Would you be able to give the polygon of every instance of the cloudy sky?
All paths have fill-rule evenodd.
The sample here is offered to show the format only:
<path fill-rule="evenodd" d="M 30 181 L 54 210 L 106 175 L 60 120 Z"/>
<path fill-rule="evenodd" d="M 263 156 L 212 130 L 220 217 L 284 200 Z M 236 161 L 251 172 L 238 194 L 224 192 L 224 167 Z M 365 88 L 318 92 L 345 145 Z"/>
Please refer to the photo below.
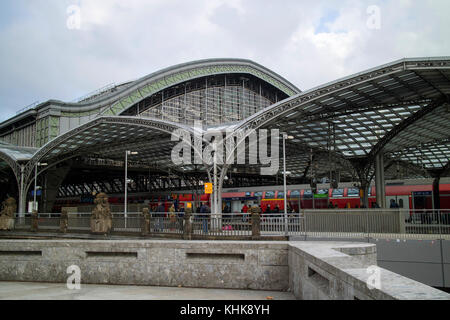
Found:
<path fill-rule="evenodd" d="M 208 58 L 229 57 L 251 59 L 282 75 L 303 90 L 385 63 L 405 57 L 434 56 L 450 56 L 450 18 L 450 1 L 446 0 L 258 0 L 18 0 L 1 0 L 0 5 L 0 122 L 10 117 L 20 109 L 34 102 L 52 99 L 71 101 L 106 85 L 136 79 L 165 67 L 189 61 Z"/>

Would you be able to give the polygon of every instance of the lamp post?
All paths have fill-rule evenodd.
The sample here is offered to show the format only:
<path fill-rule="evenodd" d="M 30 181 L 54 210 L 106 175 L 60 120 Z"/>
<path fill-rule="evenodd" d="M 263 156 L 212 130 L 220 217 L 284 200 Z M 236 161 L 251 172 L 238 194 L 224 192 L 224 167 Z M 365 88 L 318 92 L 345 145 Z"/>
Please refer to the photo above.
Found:
<path fill-rule="evenodd" d="M 36 195 L 37 193 L 37 174 L 38 166 L 47 166 L 47 163 L 41 163 L 37 162 L 35 166 L 35 171 L 34 188 L 34 193 L 33 206 L 33 210 L 38 210 L 37 205 Z"/>
<path fill-rule="evenodd" d="M 218 214 L 217 207 L 218 203 L 218 199 L 217 190 L 218 192 L 217 183 L 217 144 L 215 138 L 214 140 L 213 146 L 214 150 L 214 157 L 213 159 L 214 163 L 213 174 L 214 172 L 213 191 L 213 198 L 214 206 L 212 211 L 214 214 Z"/>
<path fill-rule="evenodd" d="M 288 236 L 288 227 L 287 208 L 287 195 L 286 176 L 287 172 L 286 171 L 286 163 L 285 144 L 286 140 L 291 140 L 295 138 L 293 136 L 289 136 L 285 133 L 283 133 L 283 163 L 284 189 L 284 210 L 285 230 L 285 235 Z"/>
<path fill-rule="evenodd" d="M 139 152 L 134 152 L 127 150 L 125 153 L 125 190 L 124 209 L 125 227 L 126 229 L 127 225 L 127 200 L 128 194 L 127 190 L 128 182 L 128 170 L 127 166 L 128 162 L 128 156 L 131 155 L 137 155 L 138 153 Z"/>

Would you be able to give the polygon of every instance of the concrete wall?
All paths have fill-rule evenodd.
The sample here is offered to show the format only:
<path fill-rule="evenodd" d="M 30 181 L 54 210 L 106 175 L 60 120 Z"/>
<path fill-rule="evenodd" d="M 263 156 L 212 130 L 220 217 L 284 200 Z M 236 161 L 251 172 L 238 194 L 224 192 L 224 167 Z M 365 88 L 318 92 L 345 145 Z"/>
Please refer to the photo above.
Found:
<path fill-rule="evenodd" d="M 190 287 L 271 290 L 287 291 L 289 286 L 287 244 L 279 242 L 234 242 L 216 241 L 212 242 L 201 241 L 100 241 L 56 240 L 52 241 L 38 240 L 0 241 L 0 280 L 7 281 L 66 282 L 68 275 L 65 270 L 71 265 L 79 265 L 82 273 L 82 283 L 103 284 L 116 284 Z"/>
<path fill-rule="evenodd" d="M 450 299 L 450 295 L 381 268 L 381 289 L 370 290 L 365 283 L 368 277 L 367 267 L 376 264 L 376 248 L 374 244 L 326 242 L 204 241 L 110 240 L 101 241 L 87 240 L 5 240 L 0 242 L 0 281 L 25 281 L 66 283 L 69 274 L 65 273 L 69 266 L 76 265 L 81 268 L 81 283 L 194 287 L 292 291 L 298 299 Z"/>
<path fill-rule="evenodd" d="M 376 246 L 372 244 L 355 244 L 335 242 L 294 242 L 290 244 L 289 256 L 290 278 L 291 290 L 298 299 L 309 300 L 391 300 L 444 299 L 449 300 L 450 296 L 444 292 L 379 267 L 380 287 L 369 289 L 366 281 L 374 274 L 367 269 L 376 265 Z"/>
<path fill-rule="evenodd" d="M 381 267 L 430 286 L 450 288 L 450 240 L 421 240 L 399 239 L 378 239 L 370 238 L 369 242 L 377 245 L 377 264 Z M 367 238 L 331 238 L 333 237 L 326 238 L 322 237 L 318 238 L 308 237 L 306 241 L 327 241 L 368 242 Z M 289 239 L 292 241 L 301 241 L 305 239 L 304 237 L 296 236 Z"/>

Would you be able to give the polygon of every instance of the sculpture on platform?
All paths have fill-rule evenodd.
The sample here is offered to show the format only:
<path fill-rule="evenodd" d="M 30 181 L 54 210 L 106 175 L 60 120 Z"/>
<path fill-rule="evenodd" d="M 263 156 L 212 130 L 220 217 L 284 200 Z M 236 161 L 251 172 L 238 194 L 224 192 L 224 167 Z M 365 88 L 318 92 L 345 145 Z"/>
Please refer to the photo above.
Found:
<path fill-rule="evenodd" d="M 251 215 L 252 236 L 252 239 L 256 240 L 259 239 L 260 235 L 260 219 L 261 209 L 259 206 L 255 205 L 253 205 L 249 211 L 249 212 Z"/>
<path fill-rule="evenodd" d="M 31 214 L 31 231 L 33 232 L 37 232 L 39 227 L 38 225 L 39 219 L 39 215 L 37 210 L 33 210 Z"/>
<path fill-rule="evenodd" d="M 101 234 L 107 234 L 111 232 L 112 228 L 112 217 L 107 195 L 104 193 L 98 193 L 94 201 L 96 205 L 92 212 L 91 221 L 91 232 Z"/>
<path fill-rule="evenodd" d="M 183 239 L 187 240 L 191 240 L 192 238 L 192 226 L 193 220 L 192 211 L 192 205 L 191 203 L 187 203 L 187 206 L 185 210 L 184 219 L 184 230 Z"/>
<path fill-rule="evenodd" d="M 142 228 L 142 235 L 148 235 L 150 232 L 150 223 L 151 217 L 150 212 L 148 208 L 144 208 L 143 211 L 143 224 L 141 230 Z"/>
<path fill-rule="evenodd" d="M 68 225 L 68 213 L 66 209 L 63 209 L 61 213 L 60 222 L 60 232 L 63 233 L 67 233 Z"/>
<path fill-rule="evenodd" d="M 16 211 L 17 207 L 15 199 L 10 197 L 11 198 L 9 198 L 2 202 L 2 206 L 0 214 L 0 230 L 10 230 L 14 229 L 14 218 Z"/>

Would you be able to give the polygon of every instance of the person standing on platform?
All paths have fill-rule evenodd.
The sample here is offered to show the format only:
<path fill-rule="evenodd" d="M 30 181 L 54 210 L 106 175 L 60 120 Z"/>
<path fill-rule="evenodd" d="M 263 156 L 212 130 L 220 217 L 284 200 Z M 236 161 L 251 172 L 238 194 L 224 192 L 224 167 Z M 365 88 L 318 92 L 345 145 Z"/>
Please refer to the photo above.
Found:
<path fill-rule="evenodd" d="M 162 232 L 164 229 L 164 221 L 165 209 L 162 203 L 159 203 L 157 209 L 156 208 L 157 224 L 156 231 Z"/>
<path fill-rule="evenodd" d="M 272 213 L 277 214 L 281 211 L 280 210 L 278 205 L 276 205 L 272 212 Z"/>
<path fill-rule="evenodd" d="M 169 209 L 169 213 L 170 229 L 172 232 L 175 228 L 176 220 L 176 215 L 175 210 L 176 212 L 175 206 L 173 203 Z"/>
<path fill-rule="evenodd" d="M 245 222 L 247 221 L 247 214 L 249 209 L 247 205 L 245 203 L 241 210 L 242 216 L 242 221 Z"/>
<path fill-rule="evenodd" d="M 207 234 L 208 232 L 208 221 L 209 213 L 211 212 L 208 206 L 204 204 L 202 204 L 202 205 L 200 208 L 200 216 L 202 220 L 202 229 L 204 234 Z"/>

